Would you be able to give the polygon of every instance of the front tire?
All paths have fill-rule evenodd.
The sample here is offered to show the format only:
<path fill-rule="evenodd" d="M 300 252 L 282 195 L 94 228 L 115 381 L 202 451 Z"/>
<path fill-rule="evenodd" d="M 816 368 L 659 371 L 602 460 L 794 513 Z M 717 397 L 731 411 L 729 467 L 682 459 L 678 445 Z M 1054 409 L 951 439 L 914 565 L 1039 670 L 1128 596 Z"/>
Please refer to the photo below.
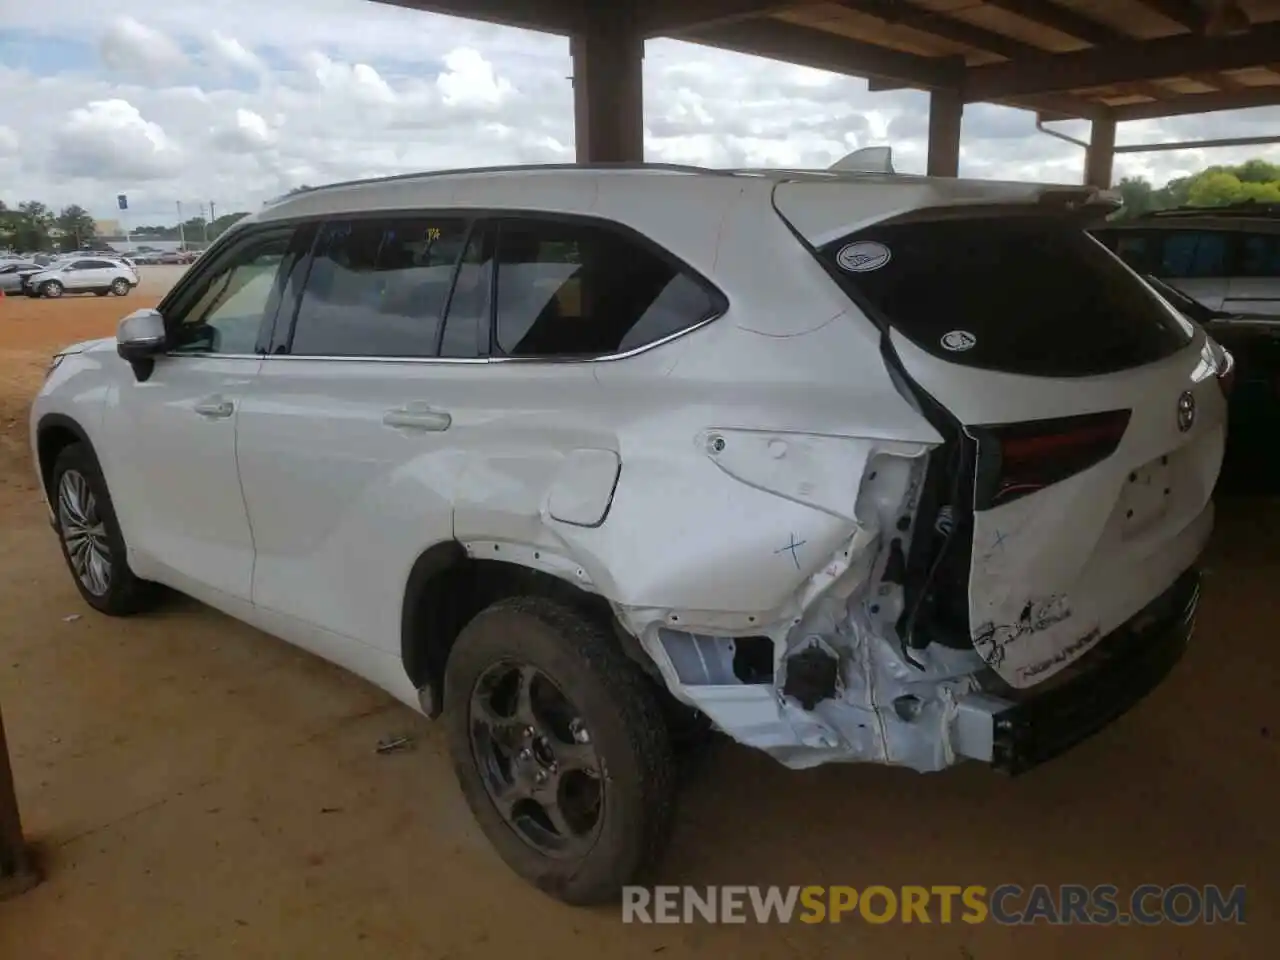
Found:
<path fill-rule="evenodd" d="M 136 577 L 128 565 L 126 548 L 109 493 L 96 458 L 86 444 L 77 442 L 64 447 L 56 459 L 50 479 L 51 496 L 62 553 L 80 594 L 91 607 L 111 616 L 127 616 L 152 607 L 160 592 L 158 585 Z"/>
<path fill-rule="evenodd" d="M 57 281 L 48 281 L 40 286 L 40 293 L 43 297 L 52 298 L 59 298 L 63 295 L 64 289 L 62 284 Z"/>
<path fill-rule="evenodd" d="M 491 605 L 464 628 L 450 653 L 445 674 L 444 708 L 451 755 L 463 794 L 483 831 L 512 871 L 555 898 L 576 906 L 617 901 L 624 885 L 636 882 L 658 863 L 668 838 L 675 797 L 675 767 L 661 708 L 648 678 L 618 647 L 610 631 L 567 606 L 540 597 L 514 597 Z"/>

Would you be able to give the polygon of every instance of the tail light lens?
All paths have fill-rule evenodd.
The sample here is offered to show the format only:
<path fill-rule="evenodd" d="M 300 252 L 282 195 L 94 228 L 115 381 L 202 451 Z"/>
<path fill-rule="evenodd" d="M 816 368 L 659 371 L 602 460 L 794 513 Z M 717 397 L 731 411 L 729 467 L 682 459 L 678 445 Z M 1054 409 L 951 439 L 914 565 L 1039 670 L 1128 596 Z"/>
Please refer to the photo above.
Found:
<path fill-rule="evenodd" d="M 975 508 L 980 510 L 1002 505 L 1036 492 L 1082 472 L 1109 457 L 1118 447 L 1130 422 L 1131 410 L 1118 410 L 1078 416 L 973 428 L 969 431 L 978 444 L 975 490 Z"/>

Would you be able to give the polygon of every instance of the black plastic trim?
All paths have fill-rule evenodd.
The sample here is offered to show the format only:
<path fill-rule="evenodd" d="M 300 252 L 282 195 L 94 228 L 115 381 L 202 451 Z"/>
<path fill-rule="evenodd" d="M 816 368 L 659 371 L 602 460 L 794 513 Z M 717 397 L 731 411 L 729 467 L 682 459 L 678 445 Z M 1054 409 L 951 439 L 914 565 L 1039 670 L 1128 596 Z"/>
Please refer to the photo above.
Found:
<path fill-rule="evenodd" d="M 1168 590 L 1121 627 L 1107 636 L 1073 668 L 1071 678 L 1027 699 L 995 715 L 992 767 L 1015 776 L 1058 756 L 1098 732 L 1131 709 L 1164 680 L 1184 654 L 1192 633 L 1200 594 L 1200 573 L 1194 568 L 1185 572 Z"/>

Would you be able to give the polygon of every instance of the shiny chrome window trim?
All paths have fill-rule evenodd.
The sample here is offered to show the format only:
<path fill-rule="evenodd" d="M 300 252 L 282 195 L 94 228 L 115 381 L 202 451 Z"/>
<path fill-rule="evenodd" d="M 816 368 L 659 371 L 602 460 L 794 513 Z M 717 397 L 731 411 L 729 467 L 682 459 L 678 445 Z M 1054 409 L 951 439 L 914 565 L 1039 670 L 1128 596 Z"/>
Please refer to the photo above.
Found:
<path fill-rule="evenodd" d="M 609 362 L 627 359 L 649 351 L 692 333 L 723 317 L 726 313 L 716 313 L 690 326 L 659 339 L 627 351 L 611 354 L 576 357 L 542 357 L 538 356 L 518 357 L 490 357 L 468 358 L 434 357 L 389 357 L 354 355 L 306 355 L 284 354 L 258 355 L 267 360 L 298 360 L 430 364 L 545 364 L 550 365 Z"/>

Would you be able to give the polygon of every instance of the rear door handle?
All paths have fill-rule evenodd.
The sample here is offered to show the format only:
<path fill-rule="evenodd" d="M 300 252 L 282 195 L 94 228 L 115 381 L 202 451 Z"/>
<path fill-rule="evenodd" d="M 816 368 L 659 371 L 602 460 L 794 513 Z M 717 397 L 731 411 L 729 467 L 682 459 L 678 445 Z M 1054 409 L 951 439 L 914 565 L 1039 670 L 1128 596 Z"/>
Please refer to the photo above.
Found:
<path fill-rule="evenodd" d="M 411 403 L 404 406 L 386 411 L 382 419 L 383 424 L 390 427 L 420 431 L 443 432 L 451 426 L 451 415 L 446 412 L 432 409 L 425 405 Z"/>
<path fill-rule="evenodd" d="M 210 397 L 196 403 L 193 408 L 197 414 L 210 419 L 224 419 L 230 417 L 234 411 L 234 404 L 230 401 L 215 397 Z"/>

